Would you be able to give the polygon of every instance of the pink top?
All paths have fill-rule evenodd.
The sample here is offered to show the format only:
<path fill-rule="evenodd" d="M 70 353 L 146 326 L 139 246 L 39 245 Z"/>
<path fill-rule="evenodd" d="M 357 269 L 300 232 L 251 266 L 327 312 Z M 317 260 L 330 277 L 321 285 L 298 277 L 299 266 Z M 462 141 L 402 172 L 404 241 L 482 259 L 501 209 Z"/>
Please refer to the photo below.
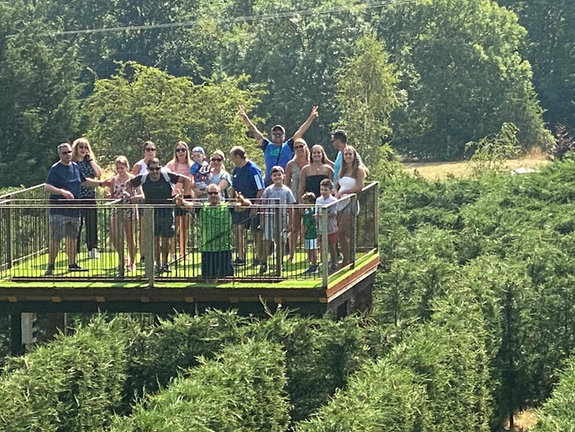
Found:
<path fill-rule="evenodd" d="M 166 166 L 167 169 L 175 173 L 189 177 L 189 173 L 190 167 L 188 164 L 169 162 Z M 173 192 L 174 197 L 178 192 L 183 193 L 183 185 L 180 183 L 176 183 Z"/>

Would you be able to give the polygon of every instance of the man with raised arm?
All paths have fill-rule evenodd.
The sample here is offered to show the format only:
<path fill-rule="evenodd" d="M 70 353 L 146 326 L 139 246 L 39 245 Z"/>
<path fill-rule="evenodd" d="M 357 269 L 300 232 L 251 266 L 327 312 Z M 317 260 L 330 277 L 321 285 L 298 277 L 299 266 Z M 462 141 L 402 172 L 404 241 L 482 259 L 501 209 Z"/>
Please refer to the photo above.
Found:
<path fill-rule="evenodd" d="M 50 240 L 49 245 L 49 263 L 44 275 L 49 276 L 53 275 L 56 260 L 62 239 L 66 238 L 66 250 L 68 257 L 68 271 L 85 271 L 76 262 L 77 251 L 76 246 L 76 239 L 78 235 L 80 223 L 80 207 L 71 208 L 63 204 L 74 204 L 73 200 L 78 199 L 81 185 L 95 187 L 106 185 L 107 181 L 92 179 L 84 177 L 77 164 L 72 161 L 72 149 L 69 143 L 62 143 L 57 147 L 59 161 L 52 165 L 46 180 L 45 189 L 50 195 L 50 204 L 58 204 L 50 208 L 49 223 Z"/>
<path fill-rule="evenodd" d="M 266 168 L 265 180 L 268 187 L 271 183 L 271 169 L 275 166 L 280 166 L 285 170 L 288 162 L 292 159 L 294 152 L 294 141 L 302 137 L 309 128 L 313 122 L 318 116 L 318 106 L 313 106 L 310 114 L 304 123 L 298 129 L 294 134 L 292 138 L 285 140 L 286 136 L 284 127 L 278 124 L 273 127 L 271 133 L 271 140 L 265 137 L 251 121 L 245 111 L 244 107 L 240 105 L 238 110 L 238 114 L 246 124 L 256 140 L 257 145 L 261 148 L 264 153 L 264 160 Z"/>

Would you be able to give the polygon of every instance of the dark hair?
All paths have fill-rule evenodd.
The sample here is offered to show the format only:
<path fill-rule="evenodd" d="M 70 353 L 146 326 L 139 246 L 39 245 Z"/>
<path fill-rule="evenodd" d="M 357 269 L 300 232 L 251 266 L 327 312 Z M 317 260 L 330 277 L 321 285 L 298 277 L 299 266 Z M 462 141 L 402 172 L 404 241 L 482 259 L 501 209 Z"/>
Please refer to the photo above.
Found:
<path fill-rule="evenodd" d="M 334 186 L 332 180 L 328 178 L 324 178 L 320 183 L 320 187 L 323 186 L 329 189 L 333 189 Z"/>
<path fill-rule="evenodd" d="M 277 166 L 273 166 L 271 170 L 271 173 L 278 172 L 284 174 L 284 168 L 278 165 Z"/>
<path fill-rule="evenodd" d="M 156 157 L 155 157 L 151 159 L 146 163 L 147 167 L 148 167 L 152 164 L 158 164 L 158 166 L 161 166 L 159 159 Z"/>
<path fill-rule="evenodd" d="M 332 139 L 336 139 L 345 144 L 347 143 L 347 135 L 345 131 L 341 129 L 337 129 L 339 130 L 336 130 L 331 133 L 332 137 Z"/>
<path fill-rule="evenodd" d="M 240 146 L 235 146 L 230 150 L 230 154 L 237 156 L 238 156 L 242 159 L 246 159 L 246 153 L 244 148 Z"/>
<path fill-rule="evenodd" d="M 316 201 L 316 197 L 314 193 L 312 192 L 307 192 L 302 195 L 302 201 L 306 201 L 311 203 L 315 203 Z"/>

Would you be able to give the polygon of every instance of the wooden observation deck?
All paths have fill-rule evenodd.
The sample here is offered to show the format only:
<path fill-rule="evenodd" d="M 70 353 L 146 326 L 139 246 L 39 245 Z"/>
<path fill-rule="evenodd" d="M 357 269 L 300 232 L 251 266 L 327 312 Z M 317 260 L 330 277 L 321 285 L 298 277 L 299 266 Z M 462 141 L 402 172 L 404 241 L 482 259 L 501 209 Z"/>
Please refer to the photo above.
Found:
<path fill-rule="evenodd" d="M 234 276 L 215 280 L 202 278 L 199 251 L 200 233 L 196 219 L 191 217 L 190 233 L 184 257 L 171 253 L 171 273 L 155 274 L 153 260 L 147 259 L 130 272 L 126 265 L 127 253 L 125 246 L 115 250 L 109 238 L 111 209 L 128 210 L 132 206 L 102 199 L 97 205 L 100 258 L 90 259 L 83 243 L 77 261 L 86 271 L 80 272 L 67 272 L 67 259 L 63 240 L 53 276 L 44 276 L 48 261 L 49 226 L 48 221 L 49 204 L 42 185 L 0 197 L 0 312 L 16 315 L 27 313 L 93 312 L 97 311 L 171 313 L 175 311 L 197 313 L 209 308 L 232 308 L 244 313 L 263 313 L 267 309 L 288 308 L 300 313 L 319 315 L 332 311 L 339 316 L 370 307 L 373 281 L 379 263 L 377 210 L 378 206 L 378 183 L 370 183 L 358 197 L 351 196 L 347 203 L 337 202 L 341 212 L 348 212 L 351 235 L 351 264 L 335 271 L 330 269 L 326 235 L 320 246 L 320 264 L 318 274 L 305 274 L 308 264 L 303 244 L 298 246 L 292 262 L 288 262 L 283 250 L 280 231 L 274 232 L 275 245 L 268 262 L 268 271 L 260 275 L 259 268 L 250 266 L 253 255 L 254 239 L 248 230 L 245 238 L 247 265 L 235 268 Z M 153 257 L 155 252 L 152 232 L 154 209 L 141 204 L 143 249 L 145 257 Z M 281 206 L 253 206 L 277 219 L 282 210 Z M 320 209 L 317 223 L 327 228 L 327 208 Z M 125 232 L 119 229 L 120 244 L 125 244 Z M 356 200 L 359 205 L 359 212 L 349 210 L 356 208 Z"/>

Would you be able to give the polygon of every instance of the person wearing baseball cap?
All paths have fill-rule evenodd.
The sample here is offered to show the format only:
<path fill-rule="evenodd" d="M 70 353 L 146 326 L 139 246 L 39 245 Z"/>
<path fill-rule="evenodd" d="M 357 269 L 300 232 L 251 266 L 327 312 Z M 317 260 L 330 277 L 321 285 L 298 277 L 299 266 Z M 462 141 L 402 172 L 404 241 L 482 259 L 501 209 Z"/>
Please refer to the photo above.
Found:
<path fill-rule="evenodd" d="M 286 140 L 286 132 L 283 126 L 278 124 L 272 127 L 270 139 L 266 138 L 251 121 L 245 111 L 244 107 L 240 105 L 238 110 L 238 114 L 252 133 L 258 145 L 264 153 L 264 160 L 266 168 L 265 180 L 267 185 L 271 184 L 271 169 L 275 166 L 280 166 L 285 170 L 288 162 L 292 159 L 294 152 L 294 141 L 302 137 L 309 128 L 313 122 L 318 116 L 318 106 L 313 106 L 310 114 L 306 120 L 294 134 L 292 138 Z"/>

